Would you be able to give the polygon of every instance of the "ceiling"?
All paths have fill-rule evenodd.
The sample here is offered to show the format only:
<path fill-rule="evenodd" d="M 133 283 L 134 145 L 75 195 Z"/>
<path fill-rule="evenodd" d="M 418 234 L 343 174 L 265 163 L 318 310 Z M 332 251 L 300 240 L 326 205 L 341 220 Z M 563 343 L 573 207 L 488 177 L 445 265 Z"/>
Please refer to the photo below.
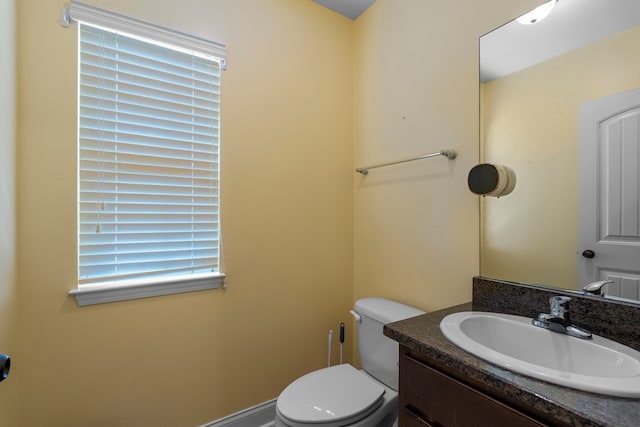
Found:
<path fill-rule="evenodd" d="M 315 2 L 326 7 L 351 19 L 355 19 L 374 3 L 376 0 L 312 0 Z"/>
<path fill-rule="evenodd" d="M 560 0 L 546 19 L 532 25 L 522 25 L 515 20 L 482 37 L 480 42 L 481 58 L 480 64 L 481 80 L 485 82 L 523 69 L 614 34 L 636 26 L 640 23 L 640 0 Z"/>

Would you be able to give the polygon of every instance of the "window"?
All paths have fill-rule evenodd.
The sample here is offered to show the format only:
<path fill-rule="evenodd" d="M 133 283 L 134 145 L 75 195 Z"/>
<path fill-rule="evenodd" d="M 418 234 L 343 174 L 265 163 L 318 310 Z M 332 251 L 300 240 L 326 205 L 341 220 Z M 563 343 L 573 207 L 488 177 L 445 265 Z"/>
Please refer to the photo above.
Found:
<path fill-rule="evenodd" d="M 78 105 L 78 288 L 72 291 L 80 305 L 218 287 L 224 275 L 220 273 L 219 168 L 220 76 L 223 57 L 184 46 L 184 35 L 136 21 L 76 3 L 71 3 L 70 18 L 79 21 Z M 160 35 L 159 40 L 149 36 L 149 28 Z M 110 22 L 103 22 L 106 15 Z"/>

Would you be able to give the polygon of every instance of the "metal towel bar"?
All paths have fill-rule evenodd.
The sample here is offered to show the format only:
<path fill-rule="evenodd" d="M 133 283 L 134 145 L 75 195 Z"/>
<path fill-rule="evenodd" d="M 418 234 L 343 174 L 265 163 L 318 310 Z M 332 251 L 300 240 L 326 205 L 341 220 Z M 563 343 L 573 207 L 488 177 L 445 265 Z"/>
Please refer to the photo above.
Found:
<path fill-rule="evenodd" d="M 444 149 L 440 151 L 435 153 L 422 155 L 417 157 L 385 163 L 373 165 L 372 166 L 356 168 L 354 171 L 363 175 L 367 175 L 371 169 L 393 165 L 427 158 L 439 156 L 443 156 L 451 160 L 456 158 L 457 152 L 453 149 Z"/>

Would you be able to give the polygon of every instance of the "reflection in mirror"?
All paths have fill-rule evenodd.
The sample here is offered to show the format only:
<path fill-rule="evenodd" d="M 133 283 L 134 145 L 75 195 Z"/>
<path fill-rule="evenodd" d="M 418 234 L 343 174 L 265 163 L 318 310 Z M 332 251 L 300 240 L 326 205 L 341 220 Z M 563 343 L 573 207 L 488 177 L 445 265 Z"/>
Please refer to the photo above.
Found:
<path fill-rule="evenodd" d="M 622 142 L 623 148 L 617 155 L 619 164 L 600 159 L 588 174 L 599 176 L 593 189 L 587 189 L 580 174 L 585 174 L 581 152 L 585 150 L 580 111 L 595 101 L 640 88 L 640 0 L 559 0 L 547 18 L 532 25 L 523 25 L 514 20 L 480 39 L 481 85 L 481 161 L 506 165 L 514 169 L 518 177 L 517 189 L 507 198 L 481 198 L 481 275 L 492 278 L 578 290 L 592 280 L 613 279 L 605 293 L 639 300 L 640 272 L 627 267 L 613 272 L 600 246 L 603 240 L 617 241 L 636 251 L 629 255 L 636 268 L 640 268 L 640 224 L 638 206 L 640 178 L 638 173 L 640 118 L 625 118 L 622 127 L 632 129 L 635 122 L 636 136 Z M 594 233 L 601 241 L 585 244 L 580 237 L 579 218 L 587 209 L 600 215 Z M 609 202 L 606 211 L 600 206 L 585 206 L 584 193 L 592 190 L 599 201 Z M 612 190 L 615 170 L 621 170 L 618 188 L 624 186 L 623 190 Z M 623 217 L 621 230 L 613 230 L 611 218 Z M 581 254 L 591 250 L 595 255 L 592 259 Z M 593 135 L 600 131 L 594 124 Z M 599 142 L 593 142 L 594 152 Z M 607 157 L 611 152 L 600 151 Z"/>

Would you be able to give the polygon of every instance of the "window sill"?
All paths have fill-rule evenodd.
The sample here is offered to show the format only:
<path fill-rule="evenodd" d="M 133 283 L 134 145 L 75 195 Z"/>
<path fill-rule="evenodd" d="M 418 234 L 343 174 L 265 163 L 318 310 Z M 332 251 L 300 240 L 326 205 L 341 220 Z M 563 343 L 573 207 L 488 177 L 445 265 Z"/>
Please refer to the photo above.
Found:
<path fill-rule="evenodd" d="M 185 277 L 163 279 L 158 279 L 151 281 L 123 284 L 103 284 L 83 285 L 71 290 L 68 294 L 74 296 L 79 306 L 83 306 L 106 303 L 180 293 L 212 289 L 216 289 L 224 285 L 225 274 L 219 273 L 207 273 Z"/>

